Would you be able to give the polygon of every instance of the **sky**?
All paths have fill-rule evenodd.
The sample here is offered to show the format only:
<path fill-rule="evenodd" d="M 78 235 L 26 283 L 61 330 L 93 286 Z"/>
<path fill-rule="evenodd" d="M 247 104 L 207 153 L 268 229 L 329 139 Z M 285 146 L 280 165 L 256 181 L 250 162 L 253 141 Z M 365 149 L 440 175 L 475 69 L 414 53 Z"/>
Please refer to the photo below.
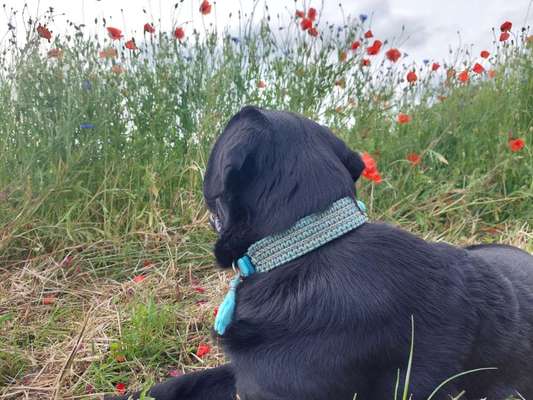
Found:
<path fill-rule="evenodd" d="M 533 25 L 532 0 L 339 0 L 266 0 L 273 18 L 278 12 L 286 22 L 293 15 L 296 8 L 301 9 L 312 6 L 319 10 L 320 21 L 339 23 L 348 15 L 357 16 L 362 13 L 369 15 L 372 30 L 376 38 L 388 40 L 418 62 L 424 59 L 437 60 L 449 59 L 448 50 L 460 47 L 471 47 L 474 54 L 484 49 L 494 50 L 494 35 L 491 28 L 496 27 L 498 35 L 500 24 L 506 20 L 513 21 L 515 33 L 523 26 Z M 254 7 L 254 0 L 214 0 L 214 12 L 204 18 L 200 17 L 198 10 L 201 0 L 181 0 L 177 9 L 173 7 L 179 0 L 27 0 L 29 15 L 42 15 L 45 9 L 52 6 L 59 15 L 50 29 L 56 32 L 64 32 L 68 20 L 78 23 L 86 23 L 89 29 L 95 30 L 94 18 L 106 17 L 108 24 L 122 29 L 126 36 L 141 36 L 144 23 L 152 19 L 159 29 L 170 31 L 175 25 L 183 25 L 186 30 L 216 22 L 217 26 L 222 27 L 229 25 L 236 29 L 237 22 L 236 15 L 239 8 L 245 13 L 250 13 Z M 6 36 L 9 8 L 22 9 L 23 0 L 3 0 L 6 7 L 0 17 L 0 38 Z M 264 12 L 265 0 L 258 0 L 255 22 Z M 402 35 L 402 25 L 406 29 Z M 342 11 L 338 6 L 342 2 Z"/>

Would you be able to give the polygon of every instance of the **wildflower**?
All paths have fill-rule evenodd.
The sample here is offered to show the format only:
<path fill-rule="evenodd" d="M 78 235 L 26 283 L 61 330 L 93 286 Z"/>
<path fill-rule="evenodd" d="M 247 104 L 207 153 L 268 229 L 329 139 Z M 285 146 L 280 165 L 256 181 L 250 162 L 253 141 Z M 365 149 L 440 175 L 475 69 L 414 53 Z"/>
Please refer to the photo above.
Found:
<path fill-rule="evenodd" d="M 502 32 L 499 38 L 499 41 L 502 42 L 503 42 L 509 39 L 510 35 L 509 32 L 505 31 L 506 32 Z"/>
<path fill-rule="evenodd" d="M 506 32 L 511 30 L 512 26 L 512 22 L 508 21 L 505 21 L 501 26 L 500 28 L 501 32 Z"/>
<path fill-rule="evenodd" d="M 266 84 L 263 80 L 259 80 L 257 83 L 257 88 L 262 89 L 266 88 Z"/>
<path fill-rule="evenodd" d="M 130 50 L 138 50 L 134 39 L 131 39 L 125 43 L 125 47 Z"/>
<path fill-rule="evenodd" d="M 436 71 L 440 68 L 440 64 L 435 62 L 435 63 L 432 64 L 432 71 Z"/>
<path fill-rule="evenodd" d="M 412 166 L 414 166 L 418 165 L 421 161 L 421 157 L 416 153 L 411 153 L 407 155 L 406 159 L 410 162 Z"/>
<path fill-rule="evenodd" d="M 340 51 L 339 54 L 339 61 L 344 62 L 347 60 L 347 53 L 343 51 Z"/>
<path fill-rule="evenodd" d="M 487 59 L 490 55 L 490 53 L 488 51 L 484 50 L 482 52 L 481 50 L 480 56 L 483 58 Z"/>
<path fill-rule="evenodd" d="M 118 74 L 125 72 L 125 70 L 122 66 L 118 64 L 114 64 L 111 69 L 112 72 L 118 75 Z"/>
<path fill-rule="evenodd" d="M 99 57 L 103 59 L 114 58 L 118 57 L 118 53 L 116 49 L 110 47 L 99 52 Z"/>
<path fill-rule="evenodd" d="M 368 47 L 367 49 L 367 53 L 370 55 L 374 55 L 378 54 L 381 48 L 382 44 L 383 43 L 379 40 L 375 40 L 372 46 Z"/>
<path fill-rule="evenodd" d="M 308 30 L 308 34 L 313 37 L 317 37 L 319 34 L 318 30 L 314 27 L 313 27 L 309 29 Z"/>
<path fill-rule="evenodd" d="M 477 63 L 473 66 L 472 70 L 476 73 L 479 74 L 481 74 L 486 71 L 485 70 L 484 68 L 481 64 Z"/>
<path fill-rule="evenodd" d="M 517 152 L 521 150 L 525 145 L 525 141 L 523 139 L 519 138 L 515 139 L 509 139 L 508 143 L 509 147 L 512 152 Z"/>
<path fill-rule="evenodd" d="M 95 125 L 91 123 L 83 123 L 81 124 L 80 125 L 80 129 L 94 129 L 95 127 Z"/>
<path fill-rule="evenodd" d="M 123 383 L 117 383 L 115 386 L 116 392 L 120 395 L 124 395 L 126 392 L 126 385 Z"/>
<path fill-rule="evenodd" d="M 492 69 L 491 68 L 488 72 L 488 76 L 491 80 L 492 79 L 496 77 L 496 71 Z"/>
<path fill-rule="evenodd" d="M 423 61 L 424 65 L 430 64 L 429 63 L 429 59 L 423 59 Z"/>
<path fill-rule="evenodd" d="M 311 7 L 310 7 L 307 14 L 308 19 L 312 20 L 310 21 L 315 21 L 317 16 L 317 10 L 315 8 Z"/>
<path fill-rule="evenodd" d="M 44 26 L 39 24 L 36 29 L 37 32 L 40 37 L 48 40 L 49 43 L 51 39 L 51 30 L 50 32 L 44 24 Z"/>
<path fill-rule="evenodd" d="M 364 37 L 367 38 L 372 38 L 373 36 L 373 34 L 371 30 L 367 30 L 369 31 L 365 32 Z"/>
<path fill-rule="evenodd" d="M 203 0 L 200 6 L 199 11 L 204 15 L 208 15 L 211 11 L 212 6 L 211 5 L 208 0 Z"/>
<path fill-rule="evenodd" d="M 305 14 L 304 11 L 298 10 L 296 10 L 295 14 L 297 18 L 305 18 Z"/>
<path fill-rule="evenodd" d="M 364 23 L 368 18 L 369 17 L 365 14 L 360 14 L 359 17 L 362 23 Z"/>
<path fill-rule="evenodd" d="M 151 34 L 155 33 L 155 29 L 153 25 L 149 23 L 145 23 L 143 29 L 145 33 L 149 33 Z"/>
<path fill-rule="evenodd" d="M 359 41 L 355 41 L 351 44 L 350 49 L 354 51 L 358 49 L 356 48 L 359 48 L 361 44 Z"/>
<path fill-rule="evenodd" d="M 399 113 L 397 117 L 397 122 L 400 124 L 406 124 L 412 121 L 412 117 L 410 115 L 402 113 Z"/>
<path fill-rule="evenodd" d="M 143 282 L 146 278 L 146 276 L 144 275 L 137 275 L 132 278 L 133 282 L 138 284 L 139 283 Z"/>
<path fill-rule="evenodd" d="M 181 27 L 177 27 L 174 32 L 174 37 L 177 39 L 181 41 L 185 36 L 185 33 L 183 28 Z"/>
<path fill-rule="evenodd" d="M 366 179 L 371 180 L 379 184 L 382 180 L 378 170 L 376 161 L 368 153 L 364 152 L 362 156 L 362 160 L 365 166 L 362 174 Z"/>
<path fill-rule="evenodd" d="M 409 83 L 413 83 L 417 81 L 417 79 L 418 79 L 415 71 L 411 71 L 407 74 L 406 78 Z"/>
<path fill-rule="evenodd" d="M 361 61 L 361 65 L 364 66 L 370 66 L 371 63 L 369 59 L 364 59 Z"/>
<path fill-rule="evenodd" d="M 122 38 L 123 37 L 122 32 L 120 29 L 112 27 L 107 27 L 108 34 L 111 39 L 114 40 L 118 40 Z"/>
<path fill-rule="evenodd" d="M 398 61 L 398 60 L 401 56 L 401 52 L 398 49 L 394 48 L 390 48 L 385 54 L 388 60 L 389 60 L 394 63 Z"/>
<path fill-rule="evenodd" d="M 312 21 L 308 18 L 303 18 L 301 22 L 301 29 L 304 31 L 308 29 L 312 28 Z"/>
<path fill-rule="evenodd" d="M 48 58 L 54 58 L 59 59 L 63 57 L 63 50 L 59 48 L 52 48 L 54 49 L 50 49 L 47 53 Z"/>
<path fill-rule="evenodd" d="M 45 305 L 51 305 L 55 304 L 56 300 L 56 297 L 52 295 L 50 296 L 44 297 L 42 300 L 42 304 Z"/>
<path fill-rule="evenodd" d="M 209 353 L 210 351 L 211 350 L 209 345 L 205 343 L 200 343 L 197 350 L 196 355 L 201 358 Z"/>
<path fill-rule="evenodd" d="M 184 374 L 180 371 L 176 369 L 173 369 L 169 371 L 168 374 L 171 377 L 178 377 Z"/>
<path fill-rule="evenodd" d="M 198 286 L 196 286 L 192 288 L 196 291 L 196 292 L 202 294 L 206 292 L 204 291 L 206 291 L 204 287 Z"/>
<path fill-rule="evenodd" d="M 213 316 L 216 317 L 218 314 L 219 307 L 218 306 L 214 308 L 213 312 Z"/>
<path fill-rule="evenodd" d="M 465 69 L 465 70 L 458 74 L 457 79 L 458 77 L 458 80 L 464 83 L 468 82 L 469 80 L 469 76 L 468 69 Z"/>

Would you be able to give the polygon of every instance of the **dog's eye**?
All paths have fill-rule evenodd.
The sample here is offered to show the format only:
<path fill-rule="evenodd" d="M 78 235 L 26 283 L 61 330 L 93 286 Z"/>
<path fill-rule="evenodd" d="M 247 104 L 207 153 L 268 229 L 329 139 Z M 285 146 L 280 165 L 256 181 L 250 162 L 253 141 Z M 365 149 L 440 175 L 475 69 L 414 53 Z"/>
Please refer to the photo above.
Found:
<path fill-rule="evenodd" d="M 218 233 L 220 233 L 222 229 L 222 225 L 218 216 L 214 214 L 210 214 L 209 218 L 209 222 L 212 228 Z"/>

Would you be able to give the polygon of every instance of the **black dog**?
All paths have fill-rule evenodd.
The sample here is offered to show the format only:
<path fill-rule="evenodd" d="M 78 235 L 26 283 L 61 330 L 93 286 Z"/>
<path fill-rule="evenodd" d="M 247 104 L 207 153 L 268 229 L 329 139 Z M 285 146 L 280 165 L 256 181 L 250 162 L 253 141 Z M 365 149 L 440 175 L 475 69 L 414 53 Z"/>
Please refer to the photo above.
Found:
<path fill-rule="evenodd" d="M 239 285 L 237 293 L 237 306 L 233 322 L 220 340 L 230 361 L 227 365 L 169 380 L 152 388 L 149 394 L 158 400 L 232 400 L 238 396 L 242 400 L 353 400 L 393 400 L 397 379 L 400 383 L 400 398 L 410 351 L 412 315 L 415 327 L 414 353 L 409 391 L 417 399 L 426 399 L 440 383 L 459 373 L 478 368 L 493 367 L 498 368 L 461 376 L 445 385 L 433 399 L 444 399 L 465 391 L 463 398 L 500 400 L 519 393 L 527 399 L 533 399 L 533 257 L 517 248 L 500 245 L 480 245 L 464 249 L 441 243 L 429 243 L 398 228 L 381 223 L 368 223 L 309 253 L 270 272 L 252 275 Z M 207 208 L 220 219 L 221 230 L 214 254 L 222 267 L 228 267 L 259 239 L 287 229 L 304 216 L 321 211 L 342 197 L 354 197 L 354 184 L 365 167 L 359 155 L 349 149 L 325 127 L 296 114 L 245 107 L 232 118 L 214 146 L 205 175 L 204 192 Z"/>

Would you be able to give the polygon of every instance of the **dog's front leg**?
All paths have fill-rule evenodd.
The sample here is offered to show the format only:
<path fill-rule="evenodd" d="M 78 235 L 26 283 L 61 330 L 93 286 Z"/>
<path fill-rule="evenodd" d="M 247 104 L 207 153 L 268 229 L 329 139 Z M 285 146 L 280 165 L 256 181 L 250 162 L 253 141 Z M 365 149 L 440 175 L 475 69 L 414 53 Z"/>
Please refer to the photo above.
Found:
<path fill-rule="evenodd" d="M 149 396 L 157 400 L 234 400 L 236 396 L 235 379 L 230 364 L 226 365 L 188 374 L 175 378 L 170 379 L 154 386 L 148 392 Z M 117 397 L 106 397 L 105 400 L 117 400 L 140 399 L 140 393 L 135 393 Z"/>

